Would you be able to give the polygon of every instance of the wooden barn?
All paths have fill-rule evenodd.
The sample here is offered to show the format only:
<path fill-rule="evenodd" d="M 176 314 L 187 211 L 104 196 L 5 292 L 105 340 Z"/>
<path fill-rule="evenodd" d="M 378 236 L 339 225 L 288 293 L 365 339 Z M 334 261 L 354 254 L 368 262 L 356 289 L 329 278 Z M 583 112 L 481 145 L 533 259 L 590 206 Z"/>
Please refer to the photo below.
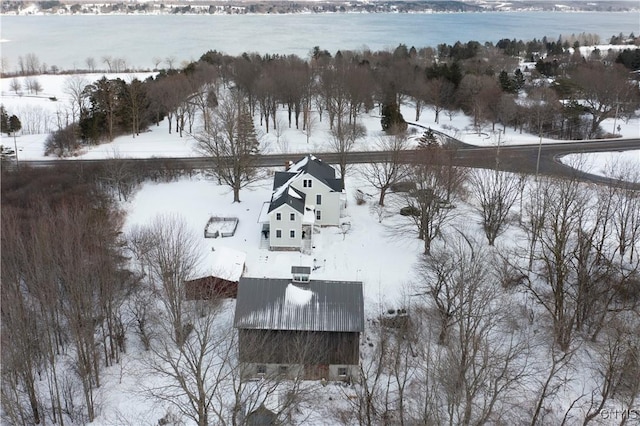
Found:
<path fill-rule="evenodd" d="M 208 300 L 220 298 L 236 298 L 237 294 L 238 282 L 245 270 L 246 253 L 226 247 L 217 247 L 214 252 L 212 270 L 212 275 L 191 280 L 184 282 L 185 296 L 185 300 Z"/>
<path fill-rule="evenodd" d="M 239 358 L 242 365 L 242 377 L 247 378 L 257 378 L 267 375 L 277 375 L 307 379 L 351 380 L 356 376 L 359 360 L 359 338 L 364 329 L 363 295 L 362 282 L 326 281 L 294 281 L 290 279 L 242 278 L 239 283 L 234 324 L 239 334 Z"/>

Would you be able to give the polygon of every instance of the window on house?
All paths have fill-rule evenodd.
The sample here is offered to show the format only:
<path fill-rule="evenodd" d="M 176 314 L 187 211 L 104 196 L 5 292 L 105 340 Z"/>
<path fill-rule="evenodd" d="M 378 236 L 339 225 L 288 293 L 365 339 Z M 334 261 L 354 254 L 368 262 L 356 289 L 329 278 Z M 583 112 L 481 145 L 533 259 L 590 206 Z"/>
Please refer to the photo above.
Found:
<path fill-rule="evenodd" d="M 347 368 L 345 367 L 339 367 L 338 370 L 338 376 L 342 377 L 346 377 L 347 375 Z"/>
<path fill-rule="evenodd" d="M 276 231 L 276 238 L 282 238 L 282 230 L 278 229 Z"/>
<path fill-rule="evenodd" d="M 295 238 L 295 230 L 290 230 L 290 238 Z"/>
<path fill-rule="evenodd" d="M 316 210 L 316 220 L 321 220 L 321 212 L 320 210 Z"/>
<path fill-rule="evenodd" d="M 257 365 L 257 374 L 262 375 L 266 374 L 266 365 L 262 364 L 258 364 L 260 365 Z"/>
<path fill-rule="evenodd" d="M 312 180 L 310 179 L 304 179 L 303 182 L 303 187 L 306 188 L 311 188 L 312 186 Z"/>
<path fill-rule="evenodd" d="M 295 213 L 290 213 L 290 221 L 295 221 Z"/>
<path fill-rule="evenodd" d="M 281 213 L 276 213 L 276 220 L 280 221 L 282 217 L 281 218 Z"/>
<path fill-rule="evenodd" d="M 321 194 L 317 194 L 316 197 L 316 205 L 321 205 L 322 203 L 322 196 Z"/>
<path fill-rule="evenodd" d="M 286 375 L 288 370 L 288 367 L 284 365 L 280 365 L 279 368 L 279 374 L 282 375 Z"/>

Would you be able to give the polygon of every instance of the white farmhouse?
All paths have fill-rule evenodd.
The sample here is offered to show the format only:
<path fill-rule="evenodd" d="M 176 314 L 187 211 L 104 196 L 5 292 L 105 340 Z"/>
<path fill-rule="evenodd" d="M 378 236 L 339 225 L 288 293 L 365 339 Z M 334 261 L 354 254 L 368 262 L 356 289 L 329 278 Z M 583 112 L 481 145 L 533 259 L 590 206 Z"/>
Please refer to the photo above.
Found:
<path fill-rule="evenodd" d="M 312 246 L 313 226 L 339 226 L 346 206 L 346 195 L 344 189 L 344 182 L 342 178 L 336 178 L 335 169 L 312 155 L 308 155 L 289 167 L 285 172 L 275 172 L 272 197 L 261 215 L 263 241 L 268 242 L 268 247 L 272 250 L 294 250 L 309 251 Z"/>

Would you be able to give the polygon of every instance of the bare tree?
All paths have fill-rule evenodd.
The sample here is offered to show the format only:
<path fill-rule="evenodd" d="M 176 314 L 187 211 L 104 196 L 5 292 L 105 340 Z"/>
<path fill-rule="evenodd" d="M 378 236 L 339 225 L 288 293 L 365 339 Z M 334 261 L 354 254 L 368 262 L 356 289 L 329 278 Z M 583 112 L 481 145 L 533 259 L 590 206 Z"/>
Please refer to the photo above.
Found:
<path fill-rule="evenodd" d="M 209 302 L 206 314 L 198 314 L 195 309 L 188 309 L 186 317 L 190 319 L 186 324 L 188 332 L 181 343 L 175 340 L 169 329 L 154 339 L 151 346 L 154 356 L 148 366 L 152 373 L 168 380 L 146 390 L 152 397 L 171 405 L 180 413 L 200 425 L 216 424 L 235 425 L 246 424 L 248 415 L 270 400 L 278 399 L 275 415 L 284 423 L 298 423 L 305 420 L 294 419 L 302 405 L 308 406 L 315 384 L 308 384 L 300 377 L 289 377 L 279 374 L 267 374 L 260 380 L 248 380 L 244 373 L 247 368 L 241 363 L 238 355 L 239 349 L 244 351 L 240 356 L 252 358 L 246 351 L 257 354 L 264 359 L 271 355 L 263 352 L 263 337 L 245 340 L 245 345 L 239 345 L 238 332 L 225 321 L 230 315 L 218 315 L 221 309 L 226 309 L 217 300 Z M 299 356 L 303 356 L 300 362 L 304 364 L 304 354 L 313 351 L 309 340 L 304 338 L 289 347 Z"/>
<path fill-rule="evenodd" d="M 143 115 L 146 108 L 147 96 L 146 86 L 141 81 L 134 77 L 128 84 L 124 83 L 124 104 L 128 113 L 128 117 L 131 123 L 131 131 L 134 138 L 140 134 L 141 121 L 143 120 Z"/>
<path fill-rule="evenodd" d="M 152 102 L 152 106 L 155 105 L 156 123 L 161 115 L 166 115 L 168 124 L 168 130 L 170 135 L 172 132 L 173 120 L 176 115 L 176 111 L 179 106 L 188 96 L 191 88 L 184 74 L 173 74 L 155 81 L 149 89 L 148 95 Z M 175 127 L 180 127 L 177 123 Z"/>
<path fill-rule="evenodd" d="M 600 124 L 606 119 L 621 111 L 629 109 L 634 110 L 637 106 L 640 99 L 640 93 L 637 87 L 630 84 L 627 71 L 619 63 L 607 67 L 600 62 L 596 61 L 577 67 L 571 76 L 571 80 L 579 87 L 579 94 L 588 112 L 592 116 L 591 124 L 587 137 L 592 138 L 597 136 Z"/>
<path fill-rule="evenodd" d="M 624 258 L 628 253 L 629 257 L 629 262 L 633 262 L 637 255 L 638 247 L 632 242 L 640 240 L 640 197 L 637 191 L 633 189 L 633 185 L 640 183 L 640 171 L 637 164 L 627 163 L 620 164 L 612 164 L 608 166 L 607 175 L 612 178 L 626 183 L 616 187 L 613 195 L 614 199 L 613 220 L 614 231 L 620 256 Z"/>
<path fill-rule="evenodd" d="M 480 131 L 482 122 L 486 115 L 487 108 L 491 102 L 492 94 L 499 94 L 500 90 L 496 81 L 491 77 L 484 75 L 467 74 L 462 80 L 458 89 L 457 95 L 464 110 L 473 117 L 473 124 L 475 131 Z"/>
<path fill-rule="evenodd" d="M 571 265 L 574 260 L 574 254 L 579 242 L 578 237 L 586 220 L 591 197 L 575 179 L 548 179 L 540 189 L 539 198 L 531 201 L 539 205 L 534 211 L 537 216 L 531 218 L 531 223 L 535 224 L 538 231 L 535 237 L 540 248 L 534 255 L 545 283 L 541 285 L 534 282 L 529 282 L 528 289 L 552 317 L 555 343 L 563 350 L 569 350 L 576 319 L 576 297 Z"/>
<path fill-rule="evenodd" d="M 439 77 L 439 78 L 428 80 L 426 86 L 425 99 L 429 106 L 434 112 L 434 122 L 439 124 L 440 117 L 440 113 L 452 104 L 455 90 L 455 86 L 443 77 Z"/>
<path fill-rule="evenodd" d="M 535 390 L 535 398 L 533 401 L 530 426 L 538 426 L 544 420 L 545 414 L 545 405 L 550 400 L 556 397 L 558 393 L 569 381 L 567 377 L 573 358 L 576 352 L 576 348 L 566 351 L 558 351 L 553 345 L 550 349 L 550 366 L 547 362 L 540 369 L 544 374 L 543 379 L 539 384 L 539 390 Z"/>
<path fill-rule="evenodd" d="M 22 88 L 22 86 L 18 78 L 14 77 L 11 81 L 10 86 L 10 90 L 12 90 L 16 95 L 19 94 L 19 93 Z"/>
<path fill-rule="evenodd" d="M 626 380 L 626 376 L 640 372 L 640 364 L 638 364 L 638 354 L 640 354 L 640 348 L 637 333 L 633 331 L 637 329 L 639 323 L 630 316 L 621 316 L 613 319 L 608 325 L 604 340 L 601 345 L 594 348 L 596 357 L 594 371 L 596 387 L 592 391 L 585 409 L 585 415 L 583 425 L 590 423 L 598 417 L 611 399 L 617 397 L 628 398 L 632 404 L 638 394 L 640 387 L 637 383 L 629 387 L 630 381 Z"/>
<path fill-rule="evenodd" d="M 220 181 L 233 189 L 233 202 L 240 202 L 240 189 L 256 181 L 260 176 L 255 168 L 257 156 L 260 150 L 260 143 L 254 127 L 252 117 L 249 115 L 245 99 L 237 92 L 222 100 L 215 112 L 210 130 L 197 135 L 198 149 L 203 155 L 209 157 L 213 164 L 212 174 Z"/>
<path fill-rule="evenodd" d="M 140 255 L 147 269 L 147 274 L 150 284 L 160 295 L 160 299 L 165 308 L 171 324 L 176 342 L 182 342 L 185 337 L 185 328 L 186 324 L 183 319 L 184 289 L 184 282 L 192 277 L 197 271 L 202 255 L 195 235 L 191 233 L 185 221 L 181 217 L 173 215 L 158 215 L 149 226 L 135 233 L 145 235 L 144 238 L 150 242 L 148 250 Z"/>
<path fill-rule="evenodd" d="M 312 134 L 316 129 L 318 122 L 318 118 L 309 111 L 305 111 L 305 116 L 306 118 L 304 122 L 304 127 L 306 138 L 306 142 L 309 143 Z"/>
<path fill-rule="evenodd" d="M 37 306 L 33 306 L 25 296 L 22 282 L 24 275 L 23 264 L 28 250 L 19 234 L 17 218 L 9 212 L 4 211 L 2 221 L 2 268 L 3 282 L 0 288 L 2 307 L 2 385 L 0 394 L 3 407 L 3 416 L 6 421 L 15 424 L 41 424 L 42 404 L 39 393 L 36 389 L 36 368 L 40 368 L 40 361 L 43 349 L 39 343 L 42 331 L 38 323 L 39 316 Z M 27 396 L 23 400 L 22 395 Z"/>
<path fill-rule="evenodd" d="M 276 119 L 277 99 L 275 96 L 275 79 L 267 72 L 261 74 L 255 83 L 255 94 L 260 110 L 260 124 L 262 125 L 264 119 L 265 129 L 268 134 L 270 126 L 269 124 L 269 120 L 273 120 L 273 127 L 276 127 Z"/>
<path fill-rule="evenodd" d="M 72 120 L 74 122 L 78 121 L 80 117 L 80 113 L 85 106 L 86 101 L 86 97 L 84 93 L 85 88 L 91 83 L 82 76 L 72 75 L 65 79 L 63 91 L 69 97 Z"/>
<path fill-rule="evenodd" d="M 152 342 L 151 349 L 154 356 L 148 363 L 151 373 L 169 380 L 157 386 L 145 389 L 152 397 L 176 408 L 178 412 L 202 426 L 211 424 L 210 416 L 216 397 L 228 371 L 224 365 L 232 360 L 230 351 L 233 346 L 225 342 L 232 337 L 220 332 L 220 325 L 215 322 L 216 314 L 212 312 L 205 316 L 189 315 L 189 321 L 184 323 L 185 328 L 177 340 L 173 330 L 168 330 L 165 337 L 160 336 Z M 168 312 L 170 321 L 174 320 L 173 315 Z"/>
<path fill-rule="evenodd" d="M 350 124 L 346 122 L 338 122 L 330 131 L 329 148 L 334 152 L 339 154 L 339 159 L 340 177 L 345 178 L 348 164 L 348 155 L 353 149 L 358 140 L 366 136 L 366 128 L 359 124 Z"/>
<path fill-rule="evenodd" d="M 408 169 L 401 157 L 403 151 L 408 147 L 408 140 L 405 133 L 400 132 L 389 136 L 385 136 L 381 137 L 377 140 L 376 149 L 383 151 L 388 152 L 388 160 L 380 163 L 369 163 L 365 165 L 362 171 L 362 175 L 372 186 L 380 191 L 378 203 L 380 206 L 384 206 L 385 196 L 387 192 L 393 185 L 406 179 L 408 175 Z"/>
<path fill-rule="evenodd" d="M 170 70 L 173 69 L 173 66 L 176 60 L 177 59 L 173 56 L 168 56 L 164 60 Z"/>
<path fill-rule="evenodd" d="M 390 377 L 385 374 L 385 359 L 390 338 L 388 329 L 376 322 L 368 332 L 367 340 L 369 340 L 371 349 L 366 356 L 362 356 L 359 365 L 359 373 L 357 379 L 357 385 L 352 389 L 346 390 L 347 398 L 351 406 L 349 410 L 337 413 L 338 420 L 347 425 L 356 423 L 360 425 L 370 425 L 380 423 L 387 414 L 385 407 L 385 395 L 389 389 Z"/>
<path fill-rule="evenodd" d="M 26 72 L 29 75 L 33 75 L 40 74 L 41 68 L 40 61 L 36 54 L 32 53 L 25 54 L 25 61 L 24 59 Z"/>
<path fill-rule="evenodd" d="M 416 287 L 417 292 L 424 295 L 425 312 L 434 306 L 440 327 L 437 347 L 429 347 L 430 336 L 417 339 L 416 352 L 427 357 L 419 374 L 424 385 L 420 396 L 423 416 L 419 421 L 429 424 L 482 424 L 508 421 L 511 412 L 508 408 L 510 392 L 521 392 L 521 381 L 528 372 L 526 367 L 527 341 L 528 337 L 514 327 L 506 305 L 499 302 L 501 291 L 492 276 L 491 259 L 476 242 L 461 234 L 449 240 L 441 253 L 424 259 L 424 264 L 420 268 L 421 279 Z"/>
<path fill-rule="evenodd" d="M 113 57 L 109 55 L 106 55 L 102 57 L 102 61 L 107 67 L 107 72 L 112 74 L 115 63 L 114 64 L 114 59 Z"/>
<path fill-rule="evenodd" d="M 93 73 L 96 69 L 96 62 L 95 58 L 91 57 L 87 57 L 85 60 L 85 63 L 89 72 Z"/>
<path fill-rule="evenodd" d="M 494 245 L 496 238 L 503 233 L 510 212 L 517 199 L 519 192 L 519 180 L 516 175 L 496 170 L 476 169 L 471 173 L 470 180 L 470 190 L 479 204 L 479 211 L 481 218 L 482 227 L 490 245 Z"/>
<path fill-rule="evenodd" d="M 418 238 L 424 240 L 424 254 L 430 254 L 432 242 L 438 237 L 442 236 L 443 228 L 453 215 L 454 207 L 452 200 L 459 188 L 461 175 L 458 169 L 447 166 L 430 164 L 430 160 L 420 161 L 418 158 L 418 163 L 411 165 L 407 179 L 415 184 L 415 188 L 407 193 L 403 198 L 409 225 L 417 232 Z"/>

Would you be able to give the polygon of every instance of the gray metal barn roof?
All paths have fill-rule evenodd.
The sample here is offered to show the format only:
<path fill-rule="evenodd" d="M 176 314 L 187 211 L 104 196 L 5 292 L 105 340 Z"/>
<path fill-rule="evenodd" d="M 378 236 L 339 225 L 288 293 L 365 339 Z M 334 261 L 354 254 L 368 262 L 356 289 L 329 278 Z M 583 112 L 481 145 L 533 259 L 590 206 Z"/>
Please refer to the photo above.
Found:
<path fill-rule="evenodd" d="M 362 332 L 364 328 L 363 293 L 361 282 L 330 281 L 311 281 L 305 285 L 293 284 L 290 279 L 241 278 L 239 283 L 234 323 L 234 327 L 245 329 L 351 332 Z"/>

